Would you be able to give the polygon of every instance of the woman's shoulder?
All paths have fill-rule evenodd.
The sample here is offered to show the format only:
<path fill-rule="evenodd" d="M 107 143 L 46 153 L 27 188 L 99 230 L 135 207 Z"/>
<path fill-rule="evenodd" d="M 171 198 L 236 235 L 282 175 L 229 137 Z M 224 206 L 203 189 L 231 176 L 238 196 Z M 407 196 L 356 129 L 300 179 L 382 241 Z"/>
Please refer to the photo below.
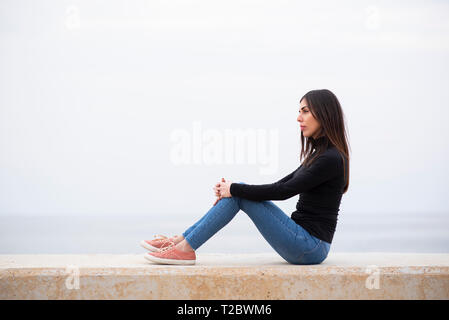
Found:
<path fill-rule="evenodd" d="M 334 146 L 332 145 L 328 147 L 323 153 L 324 154 L 327 156 L 332 157 L 341 157 L 340 151 Z"/>
<path fill-rule="evenodd" d="M 313 167 L 320 168 L 319 170 L 326 168 L 330 169 L 335 170 L 335 168 L 339 168 L 343 169 L 344 165 L 343 166 L 344 161 L 343 160 L 344 158 L 340 152 L 335 146 L 331 145 L 326 150 L 322 151 L 317 155 L 315 150 L 310 156 L 311 161 L 305 165 L 306 168 Z M 304 163 L 300 165 L 302 166 L 304 164 Z"/>
<path fill-rule="evenodd" d="M 332 145 L 323 152 L 320 156 L 321 158 L 322 156 L 324 161 L 330 162 L 336 165 L 341 165 L 343 164 L 343 160 L 344 158 L 342 154 L 336 147 Z"/>

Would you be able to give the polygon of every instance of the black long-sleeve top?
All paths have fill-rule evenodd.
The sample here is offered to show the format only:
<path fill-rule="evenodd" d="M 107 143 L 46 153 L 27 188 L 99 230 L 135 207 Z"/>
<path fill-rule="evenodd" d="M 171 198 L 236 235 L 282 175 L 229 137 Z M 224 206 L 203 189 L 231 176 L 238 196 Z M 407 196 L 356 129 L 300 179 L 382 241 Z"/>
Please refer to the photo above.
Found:
<path fill-rule="evenodd" d="M 334 146 L 330 144 L 325 151 L 321 154 L 307 167 L 301 165 L 294 171 L 275 183 L 258 185 L 231 183 L 230 190 L 231 195 L 255 201 L 276 200 L 284 200 L 299 194 L 299 198 L 296 206 L 296 210 L 291 214 L 291 218 L 308 232 L 319 239 L 331 243 L 335 232 L 338 213 L 345 184 L 344 173 L 344 165 L 343 158 L 338 150 Z"/>

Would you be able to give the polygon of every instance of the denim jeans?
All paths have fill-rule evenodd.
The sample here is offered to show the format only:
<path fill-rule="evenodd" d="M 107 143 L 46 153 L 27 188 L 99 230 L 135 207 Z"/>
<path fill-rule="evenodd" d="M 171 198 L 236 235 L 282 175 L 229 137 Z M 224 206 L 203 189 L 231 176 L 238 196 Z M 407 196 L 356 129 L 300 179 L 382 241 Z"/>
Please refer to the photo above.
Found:
<path fill-rule="evenodd" d="M 246 213 L 266 240 L 271 246 L 283 259 L 292 264 L 319 264 L 325 260 L 330 249 L 330 244 L 311 235 L 306 230 L 296 223 L 271 201 L 255 201 L 233 196 L 234 197 L 223 198 L 214 206 L 198 221 L 183 233 L 185 239 L 195 251 L 205 242 L 232 220 L 235 215 L 241 210 Z"/>

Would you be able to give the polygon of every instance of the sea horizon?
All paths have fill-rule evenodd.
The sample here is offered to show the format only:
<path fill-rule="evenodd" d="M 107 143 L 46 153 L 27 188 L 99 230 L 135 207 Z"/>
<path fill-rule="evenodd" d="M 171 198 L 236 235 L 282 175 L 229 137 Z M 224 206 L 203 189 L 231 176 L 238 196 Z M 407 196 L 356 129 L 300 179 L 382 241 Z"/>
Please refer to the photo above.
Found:
<path fill-rule="evenodd" d="M 0 254 L 89 254 L 102 253 L 121 254 L 144 253 L 145 249 L 139 246 L 139 242 L 144 239 L 151 239 L 158 234 L 169 235 L 180 234 L 193 224 L 201 216 L 172 214 L 160 217 L 137 215 L 114 215 L 68 216 L 42 215 L 38 216 L 22 215 L 0 215 Z M 388 252 L 449 253 L 449 215 L 442 213 L 413 214 L 396 212 L 388 214 L 340 214 L 331 246 L 332 252 Z M 274 251 L 246 214 L 238 214 L 234 219 L 199 248 L 196 252 L 213 253 L 261 253 Z"/>

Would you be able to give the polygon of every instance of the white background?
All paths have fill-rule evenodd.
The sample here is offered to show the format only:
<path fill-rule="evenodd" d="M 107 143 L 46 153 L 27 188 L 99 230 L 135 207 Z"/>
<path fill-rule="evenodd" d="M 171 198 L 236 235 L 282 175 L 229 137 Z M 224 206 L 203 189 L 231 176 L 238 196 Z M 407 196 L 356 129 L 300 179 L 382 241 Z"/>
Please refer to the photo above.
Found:
<path fill-rule="evenodd" d="M 246 1 L 2 1 L 0 5 L 0 219 L 0 253 L 27 252 L 26 237 L 47 238 L 34 251 L 104 251 L 110 241 L 117 241 L 118 229 L 103 227 L 112 218 L 132 224 L 145 221 L 149 224 L 128 233 L 148 238 L 154 233 L 183 232 L 164 221 L 183 221 L 184 230 L 209 209 L 214 200 L 212 186 L 222 178 L 254 184 L 275 182 L 299 166 L 300 132 L 297 121 L 299 100 L 308 90 L 328 88 L 339 98 L 346 116 L 351 150 L 351 177 L 349 191 L 343 196 L 335 240 L 342 250 L 366 250 L 348 234 L 362 230 L 361 238 L 377 237 L 382 228 L 389 243 L 401 240 L 397 229 L 411 221 L 419 222 L 402 230 L 413 240 L 417 235 L 428 240 L 424 246 L 411 248 L 420 251 L 448 248 L 449 130 L 446 123 L 449 115 L 449 4 L 445 1 Z M 181 129 L 192 134 L 194 121 L 199 121 L 204 130 L 246 129 L 278 130 L 278 167 L 273 174 L 260 175 L 260 164 L 174 164 L 170 156 L 173 145 L 170 136 Z M 247 217 L 238 217 L 222 235 L 224 240 L 234 229 L 236 238 L 246 232 L 251 239 L 263 242 Z M 276 204 L 290 215 L 297 201 L 296 196 Z M 69 217 L 85 218 L 75 234 Z M 72 245 L 75 238 L 90 239 L 84 248 Z M 65 235 L 72 237 L 55 249 L 54 245 Z M 374 242 L 369 250 L 388 250 L 388 244 L 377 247 Z M 130 240 L 124 251 L 136 245 Z M 267 244 L 253 248 L 267 250 Z"/>

